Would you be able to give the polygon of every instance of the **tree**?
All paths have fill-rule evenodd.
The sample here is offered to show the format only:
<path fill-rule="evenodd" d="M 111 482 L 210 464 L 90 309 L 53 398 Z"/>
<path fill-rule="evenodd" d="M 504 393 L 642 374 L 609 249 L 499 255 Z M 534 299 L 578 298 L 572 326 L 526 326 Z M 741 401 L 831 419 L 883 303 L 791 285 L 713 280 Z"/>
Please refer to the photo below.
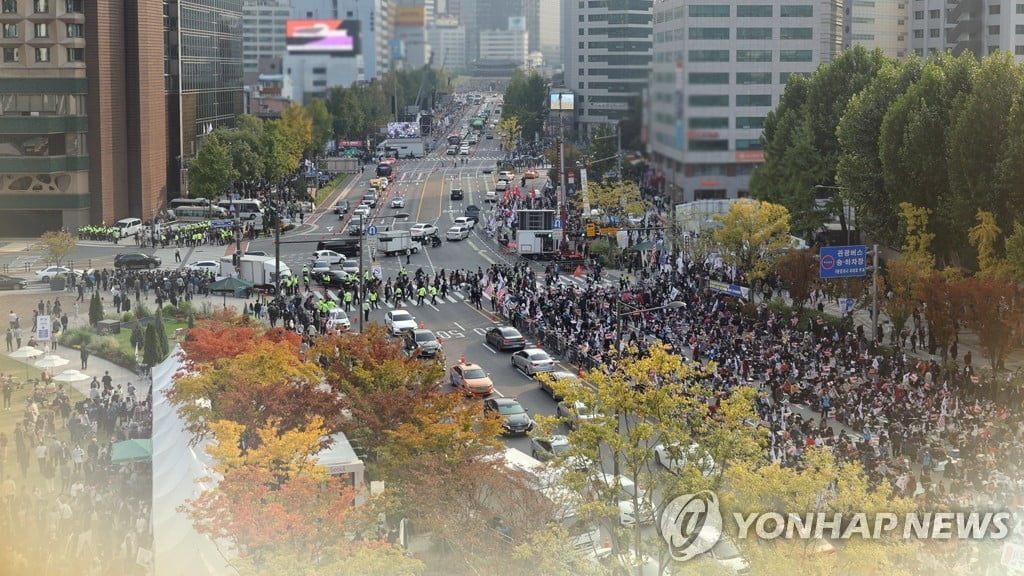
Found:
<path fill-rule="evenodd" d="M 210 135 L 200 149 L 196 158 L 189 163 L 188 171 L 189 189 L 193 197 L 213 199 L 222 194 L 232 186 L 238 175 L 233 165 L 230 152 L 219 134 L 215 133 Z"/>
<path fill-rule="evenodd" d="M 782 287 L 788 291 L 789 295 L 797 309 L 801 310 L 806 302 L 810 297 L 811 292 L 818 280 L 819 272 L 819 266 L 814 254 L 808 249 L 790 249 L 781 256 L 775 264 L 774 271 L 781 283 Z"/>
<path fill-rule="evenodd" d="M 901 333 L 907 321 L 911 316 L 918 303 L 916 296 L 916 287 L 921 271 L 912 260 L 902 256 L 886 262 L 885 271 L 879 278 L 879 306 L 881 310 L 889 319 L 897 335 Z"/>
<path fill-rule="evenodd" d="M 170 348 L 165 326 L 163 322 L 162 311 L 158 309 L 156 312 L 153 323 L 151 325 L 155 327 L 157 339 L 157 349 L 159 356 L 158 363 L 168 356 L 170 352 Z M 155 364 L 147 364 L 153 367 Z"/>
<path fill-rule="evenodd" d="M 523 137 L 532 140 L 534 136 L 541 133 L 543 128 L 543 123 L 548 111 L 548 82 L 534 70 L 527 73 L 517 69 L 513 74 L 508 84 L 504 95 L 502 117 L 507 118 L 515 117 L 521 128 Z"/>
<path fill-rule="evenodd" d="M 300 158 L 293 155 L 293 148 L 288 142 L 283 126 L 279 120 L 274 120 L 267 123 L 263 135 L 264 170 L 263 177 L 271 181 L 277 181 L 294 171 Z"/>
<path fill-rule="evenodd" d="M 1006 252 L 1008 265 L 1010 268 L 1013 279 L 1018 282 L 1024 282 L 1024 226 L 1019 222 L 1015 222 L 1013 232 L 1006 241 Z"/>
<path fill-rule="evenodd" d="M 995 215 L 991 212 L 979 210 L 976 216 L 978 224 L 968 230 L 968 242 L 977 249 L 979 269 L 978 276 L 984 278 L 1004 279 L 1011 277 L 1012 269 L 1008 261 L 998 256 L 997 248 L 1002 236 L 1002 231 L 997 224 Z"/>
<path fill-rule="evenodd" d="M 282 113 L 278 125 L 278 129 L 281 133 L 285 142 L 291 169 L 295 169 L 299 164 L 306 150 L 310 149 L 313 141 L 313 122 L 306 108 L 293 101 Z"/>
<path fill-rule="evenodd" d="M 975 333 L 993 371 L 1002 368 L 1006 357 L 1020 339 L 1024 309 L 1023 295 L 1017 284 L 994 277 L 981 276 L 964 280 L 961 288 L 967 310 L 963 317 L 967 327 Z"/>
<path fill-rule="evenodd" d="M 150 323 L 145 330 L 145 337 L 143 349 L 143 364 L 150 367 L 158 365 L 163 357 L 160 352 L 156 328 L 154 323 Z"/>
<path fill-rule="evenodd" d="M 552 167 L 548 169 L 548 176 L 551 181 L 560 185 L 561 181 L 560 165 L 559 158 L 560 150 L 558 144 L 553 144 L 544 150 L 544 155 L 545 161 Z M 564 165 L 570 173 L 582 157 L 581 151 L 575 147 L 568 144 L 563 144 L 562 149 L 564 149 Z"/>
<path fill-rule="evenodd" d="M 746 275 L 750 282 L 764 279 L 778 257 L 790 246 L 789 230 L 789 214 L 785 207 L 767 202 L 745 199 L 731 204 L 728 214 L 715 216 L 721 227 L 713 231 L 713 238 L 719 246 L 723 263 L 736 268 L 739 273 Z"/>
<path fill-rule="evenodd" d="M 904 239 L 902 250 L 902 256 L 915 265 L 920 271 L 926 272 L 935 268 L 935 258 L 931 250 L 931 245 L 936 235 L 929 231 L 929 218 L 932 211 L 927 208 L 913 205 L 907 202 L 899 204 L 899 214 L 902 225 L 902 235 Z"/>
<path fill-rule="evenodd" d="M 264 170 L 263 158 L 262 125 L 256 131 L 249 121 L 244 121 L 241 127 L 229 130 L 220 130 L 219 133 L 229 150 L 233 167 L 236 171 L 238 180 L 244 183 L 250 183 L 262 177 Z M 256 119 L 259 123 L 263 120 Z M 251 119 L 251 116 L 244 116 Z"/>
<path fill-rule="evenodd" d="M 42 234 L 40 238 L 40 244 L 46 260 L 54 265 L 60 266 L 66 257 L 74 251 L 77 245 L 77 238 L 69 232 L 65 230 L 59 231 L 48 231 Z"/>
<path fill-rule="evenodd" d="M 90 300 L 89 311 L 89 321 L 91 326 L 97 327 L 99 322 L 104 319 L 104 312 L 102 302 L 99 295 L 99 291 L 94 291 Z"/>
<path fill-rule="evenodd" d="M 310 145 L 306 153 L 309 158 L 317 157 L 323 154 L 327 142 L 332 139 L 334 130 L 333 119 L 324 101 L 318 98 L 314 98 L 306 108 L 306 113 L 310 120 L 312 129 Z"/>
<path fill-rule="evenodd" d="M 590 142 L 585 154 L 588 179 L 592 181 L 600 181 L 604 179 L 604 175 L 610 171 L 615 170 L 618 164 L 617 159 L 619 151 L 616 132 L 611 126 L 602 124 L 595 128 L 590 137 Z"/>
<path fill-rule="evenodd" d="M 498 129 L 500 133 L 500 140 L 503 151 L 511 152 L 516 146 L 522 136 L 522 128 L 517 117 L 507 117 L 503 116 L 498 125 Z"/>
<path fill-rule="evenodd" d="M 936 345 L 943 360 L 948 359 L 948 349 L 964 316 L 963 282 L 953 269 L 946 269 L 945 273 L 934 270 L 921 274 L 915 288 L 917 298 L 925 305 L 925 315 L 928 325 L 929 342 L 928 347 L 929 353 L 934 354 Z"/>
<path fill-rule="evenodd" d="M 278 328 L 266 329 L 256 323 L 245 321 L 241 315 L 232 311 L 219 311 L 208 319 L 202 320 L 190 330 L 181 344 L 185 371 L 192 372 L 200 369 L 200 365 L 211 364 L 223 359 L 230 359 L 250 350 L 262 340 L 274 342 L 287 342 L 296 348 L 300 345 L 301 337 L 294 332 Z"/>
<path fill-rule="evenodd" d="M 649 207 L 649 202 L 644 200 L 637 184 L 631 181 L 617 181 L 613 182 L 588 182 L 587 193 L 592 209 L 596 209 L 604 217 L 614 217 L 624 221 L 628 215 L 644 215 Z M 574 197 L 574 203 L 583 201 L 580 196 Z"/>

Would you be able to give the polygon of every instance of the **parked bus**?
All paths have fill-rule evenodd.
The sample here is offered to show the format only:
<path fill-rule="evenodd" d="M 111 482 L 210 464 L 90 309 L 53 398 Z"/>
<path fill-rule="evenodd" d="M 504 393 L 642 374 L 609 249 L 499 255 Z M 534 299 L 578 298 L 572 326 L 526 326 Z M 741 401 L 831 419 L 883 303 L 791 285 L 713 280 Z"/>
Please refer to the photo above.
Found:
<path fill-rule="evenodd" d="M 229 215 L 227 210 L 218 206 L 184 206 L 174 208 L 170 211 L 178 222 L 200 222 L 210 220 L 220 220 L 227 219 Z"/>
<path fill-rule="evenodd" d="M 387 177 L 390 181 L 394 181 L 397 176 L 397 160 L 394 158 L 385 158 L 377 165 L 376 174 L 379 177 Z"/>
<path fill-rule="evenodd" d="M 242 220 L 256 220 L 258 223 L 258 228 L 262 228 L 262 222 L 264 211 L 261 201 L 256 199 L 234 199 L 230 200 L 224 200 L 217 202 L 217 206 L 226 210 L 229 216 L 233 217 L 237 214 L 238 218 Z"/>
<path fill-rule="evenodd" d="M 211 204 L 208 198 L 176 198 L 171 200 L 170 200 L 168 208 L 173 210 L 178 208 L 189 207 L 209 207 Z"/>
<path fill-rule="evenodd" d="M 462 139 L 460 134 L 456 133 L 452 133 L 447 137 L 447 141 L 448 145 L 453 146 L 457 146 L 461 144 Z"/>

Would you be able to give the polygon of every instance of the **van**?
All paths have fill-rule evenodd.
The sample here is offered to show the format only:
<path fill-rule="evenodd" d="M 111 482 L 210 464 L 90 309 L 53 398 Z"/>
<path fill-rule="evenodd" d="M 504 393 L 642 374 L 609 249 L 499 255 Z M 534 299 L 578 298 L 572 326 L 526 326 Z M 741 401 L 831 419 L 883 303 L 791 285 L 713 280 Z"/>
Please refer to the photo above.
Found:
<path fill-rule="evenodd" d="M 353 238 L 334 238 L 327 240 L 318 242 L 317 246 L 317 250 L 332 250 L 344 255 L 349 258 L 358 258 L 360 254 L 360 243 L 359 239 Z"/>
<path fill-rule="evenodd" d="M 362 199 L 362 204 L 367 204 L 372 208 L 376 208 L 378 195 L 374 189 L 369 192 L 365 193 Z"/>
<path fill-rule="evenodd" d="M 341 199 L 336 202 L 334 209 L 334 214 L 340 215 L 344 215 L 348 213 L 349 209 L 349 204 L 348 200 Z"/>
<path fill-rule="evenodd" d="M 508 186 L 508 182 L 505 180 L 498 180 L 495 189 L 498 192 L 504 192 L 506 191 Z"/>
<path fill-rule="evenodd" d="M 142 222 L 140 218 L 125 218 L 116 222 L 112 227 L 119 231 L 119 237 L 136 236 L 141 232 Z"/>

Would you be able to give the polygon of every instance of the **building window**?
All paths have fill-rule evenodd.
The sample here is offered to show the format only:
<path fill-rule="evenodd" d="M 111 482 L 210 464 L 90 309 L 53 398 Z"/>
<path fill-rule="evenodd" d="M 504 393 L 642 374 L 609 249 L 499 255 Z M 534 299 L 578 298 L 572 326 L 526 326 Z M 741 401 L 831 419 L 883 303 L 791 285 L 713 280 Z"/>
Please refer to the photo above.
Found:
<path fill-rule="evenodd" d="M 1019 3 L 1015 5 L 1015 8 L 1016 14 L 1024 14 L 1024 4 Z"/>
<path fill-rule="evenodd" d="M 67 48 L 67 62 L 84 62 L 84 48 Z"/>
<path fill-rule="evenodd" d="M 737 28 L 737 39 L 744 40 L 772 40 L 772 28 Z"/>
<path fill-rule="evenodd" d="M 729 17 L 730 15 L 729 5 L 689 5 L 689 17 Z"/>
<path fill-rule="evenodd" d="M 773 17 L 773 5 L 737 5 L 737 17 Z"/>
<path fill-rule="evenodd" d="M 315 87 L 326 87 L 326 80 L 314 80 L 311 84 Z"/>
<path fill-rule="evenodd" d="M 49 13 L 49 0 L 34 0 L 34 13 L 39 14 Z"/>
<path fill-rule="evenodd" d="M 1015 28 L 1015 33 L 1018 35 L 1024 35 L 1024 25 L 1020 24 L 1017 24 Z"/>
<path fill-rule="evenodd" d="M 735 117 L 735 127 L 738 129 L 762 129 L 764 125 L 764 117 Z"/>
<path fill-rule="evenodd" d="M 38 63 L 43 63 L 50 62 L 50 47 L 36 47 L 35 50 L 35 61 Z"/>
<path fill-rule="evenodd" d="M 759 95 L 736 95 L 736 106 L 742 106 L 746 107 L 751 106 L 763 106 L 770 107 L 772 104 L 772 98 L 770 94 L 761 94 Z"/>
<path fill-rule="evenodd" d="M 67 24 L 67 37 L 72 38 L 79 38 L 83 37 L 83 24 Z"/>
<path fill-rule="evenodd" d="M 326 73 L 326 67 L 315 67 L 311 70 L 313 74 L 321 75 L 325 75 Z"/>
<path fill-rule="evenodd" d="M 917 29 L 913 31 L 913 37 L 918 39 L 922 39 L 924 36 L 924 30 L 922 29 Z"/>
<path fill-rule="evenodd" d="M 729 50 L 690 50 L 688 53 L 689 62 L 729 62 Z"/>
<path fill-rule="evenodd" d="M 940 30 L 936 28 L 934 28 L 929 30 L 929 37 L 932 38 L 939 38 L 940 36 Z"/>
<path fill-rule="evenodd" d="M 18 24 L 14 23 L 4 23 L 2 29 L 2 38 L 19 38 L 19 29 Z"/>
<path fill-rule="evenodd" d="M 35 23 L 34 28 L 35 38 L 49 38 L 49 27 L 48 23 Z"/>
<path fill-rule="evenodd" d="M 728 140 L 712 139 L 705 140 L 701 139 L 699 140 L 690 140 L 687 145 L 688 149 L 691 151 L 728 151 Z"/>
<path fill-rule="evenodd" d="M 84 13 L 84 0 L 66 0 L 66 12 L 71 13 Z"/>
<path fill-rule="evenodd" d="M 939 19 L 941 16 L 941 11 L 937 9 L 933 9 L 928 11 L 928 15 L 929 19 Z"/>
<path fill-rule="evenodd" d="M 18 47 L 4 47 L 3 50 L 3 61 L 6 63 L 16 63 L 20 61 L 20 52 Z"/>
<path fill-rule="evenodd" d="M 688 38 L 691 40 L 728 40 L 730 37 L 730 28 L 711 28 L 691 27 L 688 31 Z"/>
<path fill-rule="evenodd" d="M 723 129 L 728 128 L 728 117 L 692 117 L 688 119 L 688 127 L 691 129 Z"/>
<path fill-rule="evenodd" d="M 1015 55 L 1019 56 L 1024 55 L 1024 45 L 1016 45 L 1015 48 Z"/>
<path fill-rule="evenodd" d="M 772 62 L 772 50 L 736 50 L 736 62 Z"/>
<path fill-rule="evenodd" d="M 728 106 L 728 95 L 690 95 L 688 99 L 689 106 L 700 107 Z"/>
<path fill-rule="evenodd" d="M 813 7 L 810 5 L 782 5 L 780 8 L 780 17 L 813 17 Z"/>
<path fill-rule="evenodd" d="M 757 84 L 771 84 L 771 72 L 738 72 L 736 75 L 736 84 L 742 85 Z"/>
<path fill-rule="evenodd" d="M 988 11 L 989 15 L 998 15 L 1002 12 L 1000 10 L 1002 5 L 998 4 L 994 4 L 989 6 L 989 10 Z"/>
<path fill-rule="evenodd" d="M 914 19 L 917 20 L 923 20 L 924 18 L 924 11 L 915 11 L 914 14 Z"/>
<path fill-rule="evenodd" d="M 688 79 L 689 84 L 700 84 L 704 85 L 711 84 L 729 84 L 729 74 L 724 72 L 720 73 L 705 73 L 689 72 Z"/>
<path fill-rule="evenodd" d="M 998 25 L 992 25 L 988 27 L 988 34 L 991 35 L 999 35 L 1000 33 L 1000 26 Z"/>
<path fill-rule="evenodd" d="M 784 28 L 786 27 L 780 29 L 780 39 L 785 40 L 808 40 L 812 39 L 812 28 Z"/>
<path fill-rule="evenodd" d="M 17 0 L 2 0 L 2 3 L 0 3 L 0 11 L 5 14 L 18 13 L 18 7 Z"/>
<path fill-rule="evenodd" d="M 694 200 L 723 200 L 727 198 L 727 194 L 725 189 L 696 189 L 694 192 Z"/>
<path fill-rule="evenodd" d="M 780 50 L 780 62 L 812 62 L 813 54 L 811 50 Z"/>
<path fill-rule="evenodd" d="M 760 139 L 736 139 L 735 144 L 735 150 L 762 150 L 763 146 Z"/>

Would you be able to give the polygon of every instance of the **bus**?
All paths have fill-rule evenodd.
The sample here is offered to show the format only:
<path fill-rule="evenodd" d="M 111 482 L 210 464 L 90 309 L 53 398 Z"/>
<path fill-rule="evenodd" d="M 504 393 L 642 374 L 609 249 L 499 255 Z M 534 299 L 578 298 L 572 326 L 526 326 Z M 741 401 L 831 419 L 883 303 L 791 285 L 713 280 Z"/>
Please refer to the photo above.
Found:
<path fill-rule="evenodd" d="M 385 158 L 377 165 L 376 174 L 379 177 L 387 177 L 391 181 L 395 181 L 397 174 L 397 160 L 394 158 Z"/>
<path fill-rule="evenodd" d="M 178 222 L 200 222 L 210 220 L 220 220 L 227 219 L 229 215 L 227 210 L 219 206 L 183 206 L 173 208 L 170 211 Z"/>
<path fill-rule="evenodd" d="M 447 137 L 447 141 L 448 145 L 453 146 L 457 146 L 461 144 L 462 139 L 460 134 L 456 133 L 452 133 Z"/>
<path fill-rule="evenodd" d="M 258 229 L 262 227 L 262 222 L 264 214 L 263 206 L 260 200 L 247 198 L 245 199 L 234 199 L 224 200 L 217 202 L 217 206 L 224 209 L 232 217 L 236 216 L 242 220 L 256 220 Z"/>
<path fill-rule="evenodd" d="M 171 200 L 170 200 L 168 208 L 173 210 L 185 207 L 209 207 L 211 204 L 209 199 L 205 198 L 176 198 Z"/>

